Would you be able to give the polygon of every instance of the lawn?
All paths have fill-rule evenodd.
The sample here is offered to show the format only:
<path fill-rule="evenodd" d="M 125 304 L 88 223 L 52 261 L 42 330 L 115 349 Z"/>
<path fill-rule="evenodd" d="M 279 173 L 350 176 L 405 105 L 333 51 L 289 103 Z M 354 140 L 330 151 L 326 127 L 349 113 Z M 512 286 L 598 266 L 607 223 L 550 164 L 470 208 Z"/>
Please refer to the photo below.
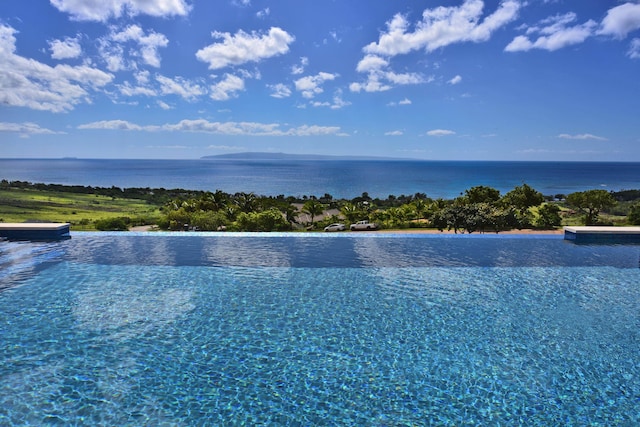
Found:
<path fill-rule="evenodd" d="M 127 217 L 136 223 L 153 223 L 160 215 L 159 207 L 142 200 L 110 197 L 101 195 L 54 191 L 45 191 L 33 189 L 17 189 L 13 188 L 8 190 L 0 190 L 0 221 L 7 222 L 41 221 L 54 222 L 70 222 L 73 230 L 94 230 L 94 221 L 104 219 L 120 217 Z"/>

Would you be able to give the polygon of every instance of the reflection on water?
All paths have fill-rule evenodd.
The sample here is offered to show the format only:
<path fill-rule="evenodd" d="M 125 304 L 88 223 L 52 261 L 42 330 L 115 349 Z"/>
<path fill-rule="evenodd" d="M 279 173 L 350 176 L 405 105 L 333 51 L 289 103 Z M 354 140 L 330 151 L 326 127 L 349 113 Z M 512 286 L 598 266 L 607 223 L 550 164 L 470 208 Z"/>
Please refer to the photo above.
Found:
<path fill-rule="evenodd" d="M 79 322 L 79 327 L 89 329 L 99 333 L 102 339 L 109 340 L 123 340 L 143 335 L 170 322 L 194 309 L 194 305 L 191 301 L 194 289 L 173 288 L 164 286 L 160 289 L 152 282 L 160 279 L 153 277 L 138 277 L 135 283 L 120 281 L 113 281 L 98 279 L 76 293 L 76 303 L 73 307 L 73 313 Z"/>

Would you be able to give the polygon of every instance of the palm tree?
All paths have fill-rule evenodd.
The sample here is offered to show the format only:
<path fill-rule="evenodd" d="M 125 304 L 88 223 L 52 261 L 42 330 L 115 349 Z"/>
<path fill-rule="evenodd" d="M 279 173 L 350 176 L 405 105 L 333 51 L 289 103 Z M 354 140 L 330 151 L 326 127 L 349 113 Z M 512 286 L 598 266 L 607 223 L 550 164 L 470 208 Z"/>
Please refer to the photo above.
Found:
<path fill-rule="evenodd" d="M 346 203 L 341 207 L 340 211 L 349 222 L 352 223 L 356 222 L 361 219 L 362 213 L 361 209 L 353 203 Z"/>
<path fill-rule="evenodd" d="M 303 213 L 310 215 L 311 219 L 311 223 L 313 226 L 315 216 L 321 215 L 324 210 L 324 205 L 315 199 L 310 199 L 304 203 L 302 210 Z"/>

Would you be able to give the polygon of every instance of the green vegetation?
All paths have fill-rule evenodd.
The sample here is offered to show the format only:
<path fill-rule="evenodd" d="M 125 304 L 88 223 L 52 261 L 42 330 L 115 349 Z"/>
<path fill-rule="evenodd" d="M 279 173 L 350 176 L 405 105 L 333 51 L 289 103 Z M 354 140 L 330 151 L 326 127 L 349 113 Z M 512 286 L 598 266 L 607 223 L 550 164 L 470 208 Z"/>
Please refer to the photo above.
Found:
<path fill-rule="evenodd" d="M 372 198 L 366 193 L 349 200 L 338 200 L 326 193 L 322 197 L 306 196 L 300 198 L 280 196 L 261 196 L 250 193 L 235 193 L 139 188 L 128 189 L 34 184 L 18 181 L 9 182 L 3 179 L 0 183 L 0 221 L 9 222 L 39 221 L 70 222 L 73 230 L 126 230 L 138 225 L 156 225 L 159 229 L 173 230 L 288 231 L 320 230 L 327 225 L 336 222 L 352 223 L 366 219 L 386 229 L 429 228 L 459 232 L 496 232 L 522 228 L 553 229 L 563 225 L 589 224 L 640 225 L 640 190 L 627 190 L 619 192 L 592 190 L 565 195 L 545 196 L 525 183 L 502 195 L 495 188 L 480 186 L 469 188 L 460 196 L 452 200 L 432 199 L 423 193 L 396 196 L 390 195 L 385 199 Z"/>
<path fill-rule="evenodd" d="M 123 192 L 113 192 L 112 196 L 106 191 L 88 191 L 88 187 L 45 186 L 41 184 L 32 185 L 28 183 L 0 181 L 0 221 L 5 222 L 45 221 L 54 222 L 70 222 L 73 230 L 121 229 L 120 224 L 115 228 L 109 228 L 108 224 L 116 218 L 125 223 L 126 228 L 137 225 L 154 224 L 158 221 L 161 215 L 159 206 L 143 199 L 125 197 Z"/>

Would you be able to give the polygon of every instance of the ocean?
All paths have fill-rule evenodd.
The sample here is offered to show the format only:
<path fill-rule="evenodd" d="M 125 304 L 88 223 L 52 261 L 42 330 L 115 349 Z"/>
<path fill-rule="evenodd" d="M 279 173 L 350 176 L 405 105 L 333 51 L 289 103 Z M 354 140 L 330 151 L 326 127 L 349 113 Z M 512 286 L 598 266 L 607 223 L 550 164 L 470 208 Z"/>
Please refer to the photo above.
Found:
<path fill-rule="evenodd" d="M 546 195 L 566 194 L 592 189 L 602 189 L 614 191 L 629 189 L 640 189 L 640 162 L 520 162 L 498 161 L 416 161 L 394 160 L 119 160 L 113 159 L 0 159 L 0 179 L 85 186 L 129 188 L 133 187 L 222 191 L 230 193 L 244 192 L 270 196 L 321 196 L 327 193 L 336 198 L 352 199 L 366 192 L 372 197 L 386 198 L 390 195 L 396 196 L 423 193 L 432 198 L 455 198 L 469 188 L 480 185 L 496 188 L 503 194 L 524 182 Z"/>

